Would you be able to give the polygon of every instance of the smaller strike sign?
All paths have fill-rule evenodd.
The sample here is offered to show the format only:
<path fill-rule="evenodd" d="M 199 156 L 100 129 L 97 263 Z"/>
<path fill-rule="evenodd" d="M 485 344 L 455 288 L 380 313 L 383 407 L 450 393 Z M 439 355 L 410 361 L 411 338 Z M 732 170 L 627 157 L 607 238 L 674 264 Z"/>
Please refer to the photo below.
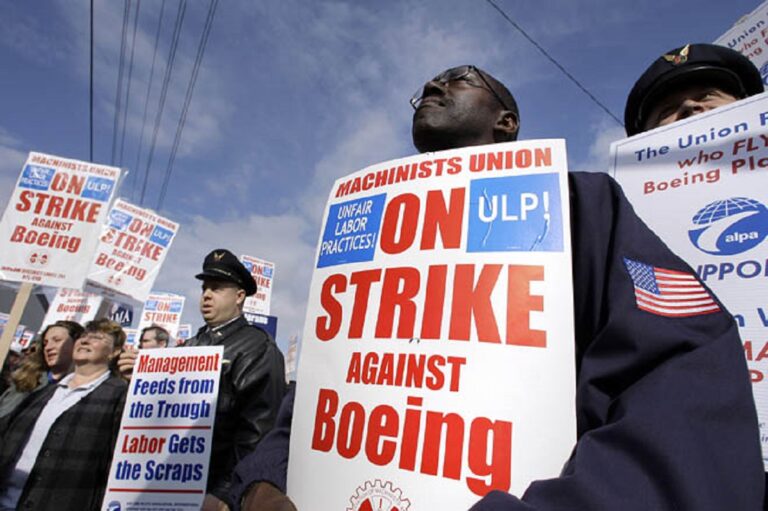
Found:
<path fill-rule="evenodd" d="M 119 168 L 31 152 L 19 178 L 0 225 L 0 280 L 29 282 L 58 287 L 81 288 L 86 277 L 89 262 L 97 243 L 99 230 L 104 221 L 120 176 Z"/>
<path fill-rule="evenodd" d="M 253 277 L 257 285 L 257 292 L 252 296 L 247 297 L 243 307 L 243 311 L 248 314 L 259 314 L 268 316 L 270 312 L 271 293 L 274 280 L 275 264 L 271 262 L 247 255 L 243 255 L 239 258 L 243 264 L 249 271 Z"/>
<path fill-rule="evenodd" d="M 99 308 L 102 302 L 102 297 L 96 294 L 88 293 L 75 289 L 69 289 L 61 288 L 57 292 L 49 307 L 42 326 L 44 327 L 60 320 L 74 321 L 83 324 L 94 319 Z"/>
<path fill-rule="evenodd" d="M 169 293 L 151 293 L 145 302 L 138 327 L 139 332 L 147 327 L 155 325 L 160 326 L 167 330 L 172 337 L 177 337 L 185 300 L 185 296 Z"/>
<path fill-rule="evenodd" d="M 124 511 L 199 509 L 205 495 L 221 367 L 223 360 L 223 346 L 210 347 L 174 348 L 142 350 L 138 357 L 130 385 L 115 449 L 106 493 L 101 509 L 120 509 Z"/>
<path fill-rule="evenodd" d="M 178 229 L 178 224 L 158 215 L 150 210 L 141 208 L 118 198 L 111 210 L 107 223 L 103 226 L 97 249 L 88 276 L 89 282 L 101 288 L 107 289 L 139 301 L 145 301 L 150 292 Z"/>

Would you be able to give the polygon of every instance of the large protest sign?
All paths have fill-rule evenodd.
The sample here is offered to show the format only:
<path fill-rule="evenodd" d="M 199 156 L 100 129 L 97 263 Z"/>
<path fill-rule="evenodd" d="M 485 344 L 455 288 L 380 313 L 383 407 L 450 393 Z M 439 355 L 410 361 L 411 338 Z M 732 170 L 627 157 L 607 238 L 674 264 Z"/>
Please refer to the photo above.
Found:
<path fill-rule="evenodd" d="M 764 459 L 768 468 L 768 357 L 768 244 L 768 150 L 768 94 L 762 94 L 715 110 L 617 142 L 612 145 L 612 171 L 639 215 L 670 247 L 693 267 L 703 282 L 708 285 L 736 318 L 745 349 L 761 424 Z"/>
<path fill-rule="evenodd" d="M 223 351 L 223 346 L 210 347 L 178 348 L 142 350 L 139 354 L 130 384 L 102 508 L 106 510 L 120 509 L 121 511 L 198 510 L 205 495 Z"/>
<path fill-rule="evenodd" d="M 243 311 L 247 314 L 258 314 L 268 316 L 270 313 L 271 291 L 273 286 L 275 267 L 274 263 L 270 262 L 254 257 L 246 255 L 241 255 L 240 259 L 244 266 L 249 270 L 257 285 L 257 291 L 254 295 L 247 297 L 243 305 Z"/>
<path fill-rule="evenodd" d="M 759 70 L 762 77 L 764 85 L 768 83 L 768 0 L 759 6 L 752 12 L 740 20 L 729 30 L 715 41 L 714 43 L 737 51 L 749 58 Z"/>
<path fill-rule="evenodd" d="M 118 168 L 31 152 L 23 168 L 0 224 L 0 280 L 21 281 L 58 287 L 81 288 L 104 221 L 120 175 Z"/>
<path fill-rule="evenodd" d="M 158 215 L 150 210 L 141 208 L 118 198 L 110 211 L 107 223 L 103 227 L 96 251 L 88 275 L 89 282 L 101 288 L 141 301 L 146 300 L 158 275 L 173 240 L 178 230 L 178 224 Z"/>
<path fill-rule="evenodd" d="M 170 293 L 161 293 L 158 292 L 150 294 L 144 304 L 138 327 L 139 331 L 147 327 L 154 325 L 160 326 L 166 329 L 173 338 L 177 336 L 183 310 L 185 299 L 184 295 L 178 295 Z"/>
<path fill-rule="evenodd" d="M 299 509 L 375 509 L 385 503 L 387 509 L 464 509 L 493 489 L 521 494 L 532 480 L 557 476 L 575 444 L 575 393 L 572 286 L 566 152 L 562 140 L 537 140 L 430 153 L 372 166 L 335 182 L 326 208 L 308 302 L 291 439 L 288 491 Z M 317 474 L 333 474 L 334 485 Z"/>
<path fill-rule="evenodd" d="M 57 292 L 50 304 L 42 325 L 41 329 L 48 325 L 60 320 L 74 321 L 83 324 L 94 319 L 102 302 L 102 297 L 96 294 L 83 292 L 76 289 L 71 289 L 61 288 Z"/>

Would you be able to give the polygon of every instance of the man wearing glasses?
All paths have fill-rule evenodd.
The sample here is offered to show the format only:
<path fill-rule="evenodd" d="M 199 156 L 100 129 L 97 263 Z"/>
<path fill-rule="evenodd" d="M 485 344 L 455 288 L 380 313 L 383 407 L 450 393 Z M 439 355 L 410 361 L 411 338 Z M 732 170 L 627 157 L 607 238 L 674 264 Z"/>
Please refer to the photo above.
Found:
<path fill-rule="evenodd" d="M 639 309 L 635 296 L 637 264 L 689 274 L 693 271 L 661 242 L 635 214 L 617 184 L 607 174 L 575 173 L 569 174 L 577 379 L 576 384 L 577 442 L 559 477 L 533 483 L 521 497 L 494 490 L 475 504 L 471 511 L 620 510 L 687 510 L 710 511 L 759 509 L 764 494 L 756 415 L 745 361 L 735 322 L 713 297 L 714 308 L 704 314 L 687 317 L 668 317 Z M 520 119 L 514 98 L 502 84 L 475 66 L 463 66 L 446 71 L 428 82 L 411 102 L 415 109 L 412 134 L 415 147 L 423 152 L 516 140 Z M 235 471 L 232 501 L 241 503 L 244 510 L 281 511 L 294 509 L 285 494 L 293 392 L 283 402 L 276 427 Z"/>

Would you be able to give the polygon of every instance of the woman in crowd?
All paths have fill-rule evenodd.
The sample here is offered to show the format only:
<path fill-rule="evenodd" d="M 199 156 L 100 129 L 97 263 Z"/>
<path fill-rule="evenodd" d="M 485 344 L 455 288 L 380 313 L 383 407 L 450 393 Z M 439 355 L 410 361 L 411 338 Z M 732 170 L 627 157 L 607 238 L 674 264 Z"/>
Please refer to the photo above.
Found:
<path fill-rule="evenodd" d="M 12 412 L 25 397 L 33 391 L 42 388 L 50 383 L 60 380 L 72 370 L 72 353 L 75 341 L 83 332 L 83 327 L 76 322 L 61 320 L 47 326 L 41 335 L 42 349 L 37 341 L 19 367 L 11 376 L 11 386 L 0 397 L 0 419 Z"/>
<path fill-rule="evenodd" d="M 75 341 L 73 356 L 74 371 L 59 381 L 29 395 L 15 411 L 0 421 L 0 510 L 27 509 L 42 510 L 99 510 L 108 477 L 114 444 L 119 428 L 127 387 L 124 381 L 109 370 L 111 361 L 118 356 L 125 341 L 125 334 L 118 324 L 105 318 L 88 322 L 84 334 Z"/>

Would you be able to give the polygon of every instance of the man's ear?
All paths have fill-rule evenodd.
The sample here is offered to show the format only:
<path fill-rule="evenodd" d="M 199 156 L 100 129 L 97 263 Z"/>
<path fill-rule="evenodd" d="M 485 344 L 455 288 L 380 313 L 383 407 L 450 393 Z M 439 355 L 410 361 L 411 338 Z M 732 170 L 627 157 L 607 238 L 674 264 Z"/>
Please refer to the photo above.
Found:
<path fill-rule="evenodd" d="M 517 114 L 514 112 L 509 110 L 501 111 L 494 126 L 494 131 L 498 133 L 500 141 L 513 141 L 517 139 L 517 134 L 519 130 L 519 120 Z"/>

